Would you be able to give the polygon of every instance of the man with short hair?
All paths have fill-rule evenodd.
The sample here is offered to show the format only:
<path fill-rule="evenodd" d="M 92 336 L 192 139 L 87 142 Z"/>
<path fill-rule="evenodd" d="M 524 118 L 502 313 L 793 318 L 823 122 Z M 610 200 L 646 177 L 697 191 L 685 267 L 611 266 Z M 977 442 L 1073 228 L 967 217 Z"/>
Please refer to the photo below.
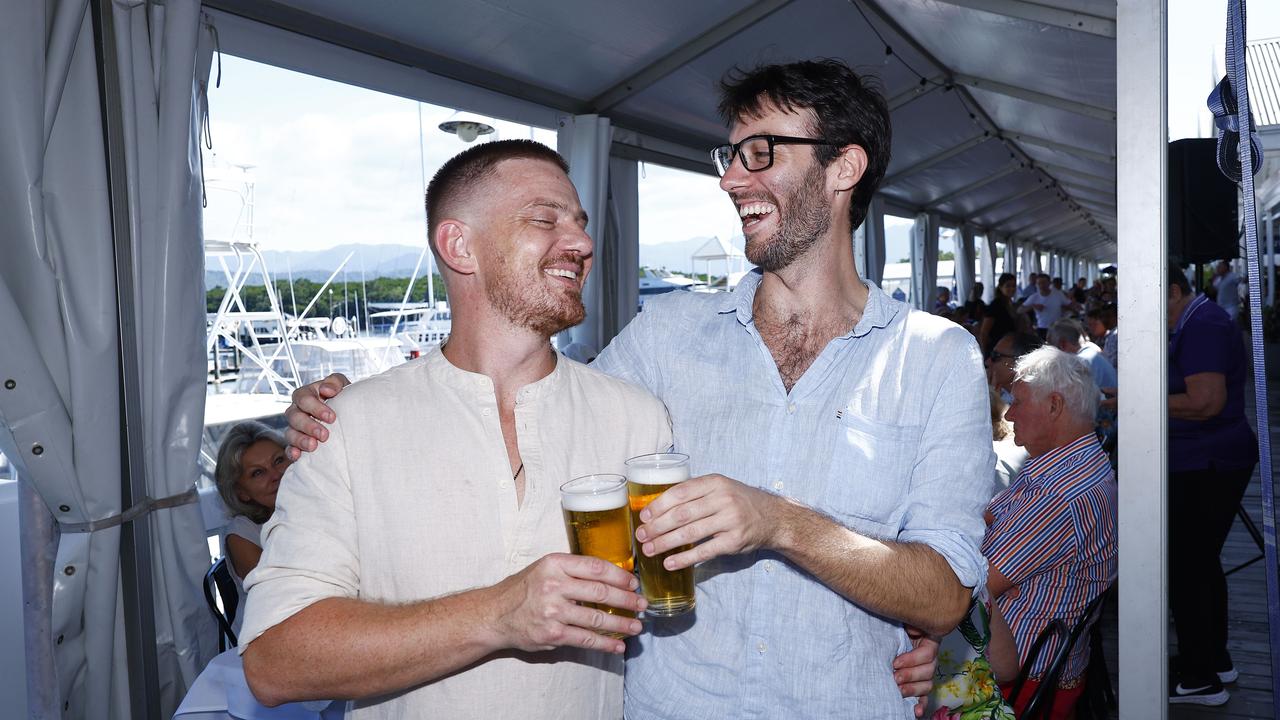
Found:
<path fill-rule="evenodd" d="M 1087 278 L 1083 277 L 1079 277 L 1072 289 L 1072 298 L 1076 304 L 1082 307 L 1086 304 L 1088 298 L 1087 287 Z"/>
<path fill-rule="evenodd" d="M 1031 294 L 1020 308 L 1022 312 L 1034 311 L 1036 332 L 1043 338 L 1047 337 L 1048 328 L 1062 316 L 1064 309 L 1076 309 L 1075 304 L 1059 289 L 1051 286 L 1048 274 L 1042 274 L 1037 279 L 1037 290 Z"/>
<path fill-rule="evenodd" d="M 988 508 L 990 521 L 982 547 L 989 564 L 987 587 L 998 611 L 993 617 L 992 665 L 1006 690 L 1026 661 L 1032 644 L 1048 625 L 1058 619 L 1071 628 L 1083 615 L 1085 607 L 1113 583 L 1117 572 L 1117 511 L 1114 473 L 1093 429 L 1100 394 L 1085 364 L 1054 347 L 1042 347 L 1021 357 L 1016 363 L 1012 391 L 1014 399 L 1005 416 L 1013 423 L 1016 442 L 1026 448 L 1030 457 L 1010 486 L 995 497 Z M 1087 642 L 1078 642 L 1070 653 L 1049 718 L 1068 718 L 1080 693 L 1089 653 Z M 1021 714 L 1064 639 L 1053 634 L 1029 671 L 1029 679 L 1018 698 L 1010 699 Z M 1013 645 L 1001 641 L 1002 621 L 1012 632 Z"/>
<path fill-rule="evenodd" d="M 1099 347 L 1090 340 L 1081 324 L 1074 319 L 1060 319 L 1049 328 L 1047 342 L 1065 353 L 1076 356 L 1088 365 L 1096 385 L 1100 388 L 1113 388 L 1117 386 L 1117 377 L 1115 369 L 1106 358 Z"/>
<path fill-rule="evenodd" d="M 978 545 L 992 466 L 987 397 L 977 343 L 963 328 L 894 300 L 858 276 L 849 244 L 889 163 L 889 112 L 882 95 L 841 62 L 826 60 L 760 67 L 724 81 L 720 105 L 732 141 L 712 151 L 721 184 L 742 217 L 747 257 L 758 266 L 731 294 L 672 293 L 654 298 L 597 359 L 594 367 L 639 384 L 662 398 L 671 414 L 677 449 L 689 452 L 696 477 L 665 492 L 642 512 L 636 534 L 641 552 L 652 555 L 690 544 L 664 561 L 671 570 L 697 565 L 697 609 L 683 618 L 655 620 L 629 651 L 625 714 L 633 720 L 723 717 L 910 718 L 914 711 L 896 684 L 911 679 L 900 653 L 912 647 L 904 623 L 937 635 L 951 630 L 967 610 L 975 587 L 986 578 Z M 312 388 L 295 392 L 291 441 L 311 447 L 318 428 L 307 412 L 326 414 Z"/>
<path fill-rule="evenodd" d="M 666 450 L 672 439 L 663 404 L 642 390 L 556 354 L 549 336 L 583 320 L 581 289 L 591 265 L 594 245 L 584 230 L 587 220 L 559 154 L 530 140 L 508 140 L 473 147 L 445 163 L 426 190 L 430 237 L 452 303 L 453 331 L 445 347 L 354 385 L 332 402 L 339 415 L 324 433 L 327 444 L 293 464 L 280 488 L 275 512 L 263 531 L 265 552 L 246 583 L 249 593 L 241 647 L 246 677 L 254 694 L 265 704 L 324 698 L 355 699 L 349 718 L 449 717 L 620 718 L 623 642 L 601 632 L 636 635 L 640 622 L 584 605 L 589 602 L 635 612 L 645 607 L 632 574 L 602 559 L 570 555 L 557 486 L 578 475 L 622 471 L 626 457 Z"/>
<path fill-rule="evenodd" d="M 759 267 L 731 295 L 669 294 L 656 299 L 597 358 L 602 369 L 639 383 L 663 399 L 672 415 L 677 447 L 689 451 L 697 477 L 667 491 L 642 511 L 636 535 L 642 552 L 652 556 L 691 544 L 664 561 L 672 569 L 696 566 L 699 598 L 695 618 L 639 636 L 627 656 L 626 713 L 631 720 L 725 717 L 910 718 L 913 712 L 883 668 L 909 646 L 902 622 L 939 634 L 950 630 L 967 610 L 975 586 L 985 578 L 976 542 L 994 460 L 980 354 L 973 336 L 955 324 L 896 302 L 858 276 L 848 240 L 863 218 L 890 159 L 889 113 L 883 97 L 847 66 L 831 60 L 764 66 L 722 82 L 720 112 L 730 126 L 729 143 L 712 151 L 722 184 L 743 220 L 747 257 Z"/>
<path fill-rule="evenodd" d="M 1220 260 L 1216 266 L 1212 284 L 1216 291 L 1216 301 L 1234 322 L 1238 318 L 1240 307 L 1240 297 L 1239 293 L 1240 277 L 1231 269 L 1231 263 L 1227 260 Z"/>

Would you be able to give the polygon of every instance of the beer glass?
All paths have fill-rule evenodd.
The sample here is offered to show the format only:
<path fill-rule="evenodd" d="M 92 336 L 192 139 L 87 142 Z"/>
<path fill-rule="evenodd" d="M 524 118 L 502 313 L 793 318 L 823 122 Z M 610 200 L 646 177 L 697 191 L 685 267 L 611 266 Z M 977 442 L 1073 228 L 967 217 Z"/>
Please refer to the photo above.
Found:
<path fill-rule="evenodd" d="M 665 557 L 692 549 L 692 545 L 685 545 L 652 557 L 646 556 L 641 549 L 641 544 L 637 542 L 635 552 L 642 591 L 648 602 L 646 614 L 662 617 L 679 615 L 693 608 L 695 604 L 694 577 L 692 567 L 670 572 L 662 565 Z M 639 514 L 645 507 L 667 489 L 689 478 L 688 455 L 675 453 L 660 453 L 636 457 L 626 461 L 627 485 L 633 527 L 641 525 Z"/>
<path fill-rule="evenodd" d="M 561 486 L 561 497 L 572 553 L 597 557 L 613 563 L 627 572 L 633 572 L 632 537 L 625 477 L 614 474 L 592 474 L 573 479 Z M 635 612 L 595 603 L 582 603 L 610 614 L 635 618 Z M 621 633 L 605 632 L 609 636 L 621 638 Z"/>

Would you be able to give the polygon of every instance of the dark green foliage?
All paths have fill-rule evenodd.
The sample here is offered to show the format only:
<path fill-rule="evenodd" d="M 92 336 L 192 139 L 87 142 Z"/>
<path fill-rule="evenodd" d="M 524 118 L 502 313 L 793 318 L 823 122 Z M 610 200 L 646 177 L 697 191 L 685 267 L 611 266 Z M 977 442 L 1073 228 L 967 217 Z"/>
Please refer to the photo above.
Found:
<path fill-rule="evenodd" d="M 299 314 L 322 288 L 322 283 L 304 279 L 295 281 L 291 298 L 288 280 L 279 280 L 275 283 L 282 309 L 289 314 L 294 314 L 296 301 L 296 310 Z M 394 278 L 381 277 L 365 282 L 369 302 L 400 302 L 403 298 L 410 278 Z M 330 291 L 334 307 L 340 310 L 344 295 L 343 283 L 337 282 L 330 285 L 324 296 L 319 299 L 308 316 L 331 316 Z M 270 307 L 265 286 L 259 284 L 245 287 L 240 291 L 248 312 L 268 311 Z M 219 286 L 208 290 L 206 295 L 207 312 L 216 313 L 227 288 Z M 427 284 L 425 278 L 418 278 L 414 283 L 410 302 L 421 302 L 426 300 Z M 346 282 L 346 296 L 352 304 L 364 294 L 360 282 Z M 445 288 L 440 276 L 436 275 L 433 280 L 436 300 L 445 300 Z"/>

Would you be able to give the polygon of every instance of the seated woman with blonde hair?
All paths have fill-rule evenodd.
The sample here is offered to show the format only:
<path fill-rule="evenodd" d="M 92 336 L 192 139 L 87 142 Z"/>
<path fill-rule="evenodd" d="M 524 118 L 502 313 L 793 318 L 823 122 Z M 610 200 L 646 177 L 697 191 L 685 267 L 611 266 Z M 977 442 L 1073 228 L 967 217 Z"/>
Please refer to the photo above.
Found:
<path fill-rule="evenodd" d="M 274 512 L 277 489 L 285 470 L 291 463 L 285 453 L 284 438 L 279 432 L 256 420 L 236 424 L 224 437 L 218 453 L 215 472 L 216 485 L 220 496 L 232 516 L 223 538 L 223 545 L 238 587 L 243 595 L 243 580 L 258 563 L 262 552 L 261 527 Z"/>

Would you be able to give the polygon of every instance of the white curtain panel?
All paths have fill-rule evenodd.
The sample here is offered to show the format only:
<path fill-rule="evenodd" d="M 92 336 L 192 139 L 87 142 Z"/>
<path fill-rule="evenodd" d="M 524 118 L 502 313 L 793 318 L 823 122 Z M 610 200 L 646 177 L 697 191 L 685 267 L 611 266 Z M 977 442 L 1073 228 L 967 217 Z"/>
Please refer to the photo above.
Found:
<path fill-rule="evenodd" d="M 921 213 L 916 216 L 912 234 L 913 241 L 911 247 L 912 281 L 913 294 L 911 299 L 914 307 L 928 311 L 931 310 L 936 299 L 937 275 L 937 262 L 939 241 L 940 217 L 935 213 Z"/>
<path fill-rule="evenodd" d="M 606 251 L 605 264 L 596 264 L 593 273 L 605 272 L 603 297 L 604 315 L 602 345 L 606 345 L 635 317 L 639 303 L 637 269 L 639 265 L 638 216 L 638 170 L 636 161 L 611 156 L 609 160 L 609 221 L 603 243 Z"/>
<path fill-rule="evenodd" d="M 89 3 L 83 0 L 29 0 L 5 6 L 5 41 L 0 47 L 0 170 L 0 234 L 6 244 L 0 276 L 0 361 L 7 383 L 0 395 L 0 419 L 10 431 L 13 447 L 4 447 L 43 502 L 25 505 L 23 546 L 54 558 L 50 572 L 24 572 L 24 596 L 28 605 L 29 707 L 33 717 L 130 718 L 120 590 L 120 527 L 88 531 L 87 526 L 121 514 L 120 391 L 113 237 L 97 65 Z M 135 312 L 141 356 L 148 494 L 155 499 L 181 493 L 193 483 L 203 407 L 204 379 L 199 182 L 192 108 L 199 5 L 193 0 L 172 0 L 163 6 L 129 2 L 111 4 L 120 51 L 118 73 L 124 87 L 125 141 L 137 277 L 136 297 L 124 299 Z M 152 513 L 154 589 L 162 712 L 171 713 L 191 680 L 214 652 L 215 635 L 200 596 L 200 579 L 208 562 L 199 514 L 190 506 Z M 46 513 L 57 525 L 55 532 L 41 532 L 42 519 L 31 514 Z"/>
<path fill-rule="evenodd" d="M 862 264 L 858 266 L 863 278 L 879 286 L 882 283 L 886 258 L 885 243 L 884 202 L 882 197 L 875 195 L 869 205 L 866 218 L 859 230 L 859 239 L 862 258 Z"/>
<path fill-rule="evenodd" d="M 981 277 L 984 287 L 982 301 L 989 304 L 995 297 L 997 277 L 995 273 L 996 247 L 997 239 L 993 234 L 987 234 L 982 237 L 981 246 Z"/>
<path fill-rule="evenodd" d="M 589 220 L 587 232 L 596 242 L 594 268 L 584 288 L 583 299 L 588 314 L 584 322 L 568 331 L 572 340 L 586 344 L 598 352 L 603 349 L 606 324 L 602 291 L 605 281 L 601 276 L 607 273 L 607 267 L 602 267 L 601 256 L 608 255 L 608 249 L 601 246 L 607 239 L 605 230 L 607 226 L 610 150 L 612 139 L 612 128 L 608 118 L 591 114 L 563 118 L 557 133 L 557 148 L 570 165 L 570 178 L 578 192 L 581 204 L 588 214 Z"/>

